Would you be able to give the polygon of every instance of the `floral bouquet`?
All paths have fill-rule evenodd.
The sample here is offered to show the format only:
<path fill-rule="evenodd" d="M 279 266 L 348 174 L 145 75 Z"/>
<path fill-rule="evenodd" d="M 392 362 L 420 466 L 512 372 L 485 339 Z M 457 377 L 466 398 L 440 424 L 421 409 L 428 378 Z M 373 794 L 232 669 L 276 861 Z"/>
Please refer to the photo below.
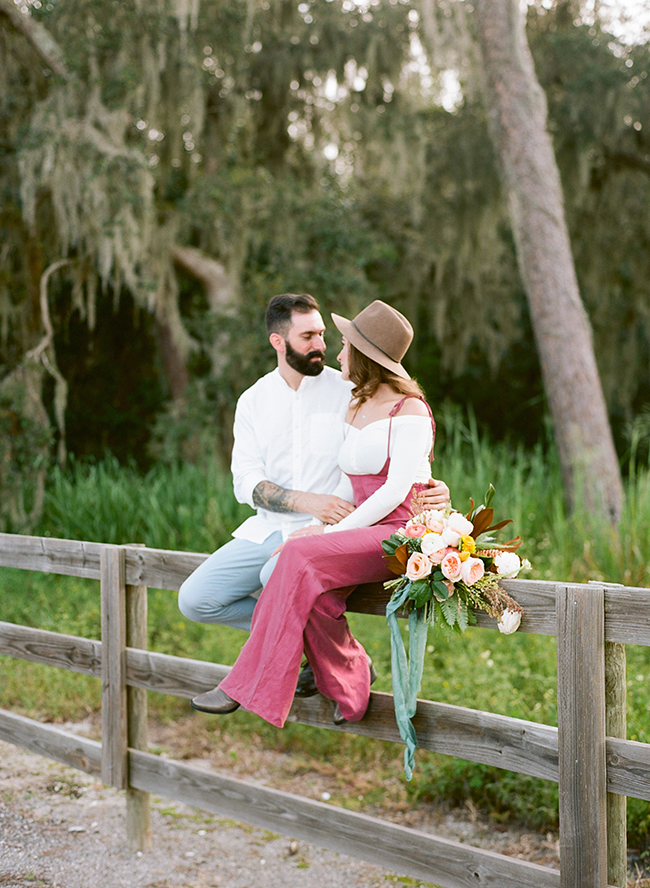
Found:
<path fill-rule="evenodd" d="M 445 633 L 462 632 L 476 620 L 474 609 L 481 609 L 497 620 L 499 630 L 507 635 L 518 630 L 523 612 L 521 606 L 500 586 L 499 579 L 515 577 L 529 562 L 520 558 L 516 551 L 522 541 L 518 537 L 500 545 L 494 534 L 512 521 L 508 518 L 493 524 L 494 512 L 490 505 L 495 493 L 494 487 L 490 484 L 484 503 L 475 508 L 474 500 L 470 499 L 470 511 L 465 515 L 450 509 L 421 511 L 382 543 L 391 570 L 400 576 L 384 584 L 394 592 L 387 606 L 387 618 L 391 631 L 392 671 L 396 716 L 402 739 L 406 742 L 405 769 L 407 779 L 411 778 L 417 741 L 411 721 L 416 709 L 416 699 L 421 680 L 429 623 L 436 623 Z M 410 643 L 409 665 L 397 621 L 397 612 L 402 609 L 408 610 Z"/>

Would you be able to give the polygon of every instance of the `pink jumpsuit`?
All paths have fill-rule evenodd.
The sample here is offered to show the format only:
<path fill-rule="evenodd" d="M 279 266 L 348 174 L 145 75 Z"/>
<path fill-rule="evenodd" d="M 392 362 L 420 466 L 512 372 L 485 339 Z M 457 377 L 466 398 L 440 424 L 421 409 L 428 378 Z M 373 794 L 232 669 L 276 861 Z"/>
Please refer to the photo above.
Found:
<path fill-rule="evenodd" d="M 304 650 L 314 673 L 316 686 L 324 696 L 337 702 L 342 716 L 349 721 L 359 721 L 367 711 L 370 689 L 370 671 L 365 650 L 353 636 L 344 615 L 347 597 L 358 584 L 382 581 L 392 576 L 386 565 L 381 543 L 412 516 L 412 495 L 428 486 L 417 482 L 412 487 L 405 501 L 375 525 L 327 534 L 300 537 L 287 542 L 254 611 L 250 635 L 230 673 L 220 684 L 223 691 L 245 708 L 281 728 L 284 724 L 292 704 Z M 378 474 L 350 476 L 357 507 L 385 482 L 389 464 L 389 458 Z"/>

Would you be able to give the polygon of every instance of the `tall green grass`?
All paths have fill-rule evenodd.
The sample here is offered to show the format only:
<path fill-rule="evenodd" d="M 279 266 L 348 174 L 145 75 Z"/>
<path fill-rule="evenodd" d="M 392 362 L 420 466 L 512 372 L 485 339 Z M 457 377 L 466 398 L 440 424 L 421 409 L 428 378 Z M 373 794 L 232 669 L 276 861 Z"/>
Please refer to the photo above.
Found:
<path fill-rule="evenodd" d="M 529 577 L 574 581 L 600 580 L 650 586 L 650 472 L 636 457 L 638 441 L 633 449 L 623 514 L 617 530 L 579 510 L 570 516 L 564 506 L 560 468 L 554 448 L 545 442 L 530 450 L 486 441 L 473 420 L 452 409 L 439 415 L 434 474 L 448 483 L 454 507 L 466 511 L 471 497 L 480 502 L 490 482 L 496 487 L 496 516 L 511 517 L 524 542 L 521 550 L 534 564 Z M 144 475 L 109 458 L 97 464 L 72 464 L 66 471 L 52 470 L 44 517 L 37 534 L 116 543 L 142 542 L 151 547 L 210 552 L 222 544 L 250 511 L 234 501 L 229 475 L 215 463 L 156 466 Z M 449 640 L 432 631 L 420 696 L 556 725 L 556 667 L 554 638 L 528 635 L 503 636 L 493 630 L 473 630 Z M 541 829 L 555 825 L 557 817 L 557 788 L 547 782 L 422 752 L 408 792 L 413 800 L 437 798 L 460 804 L 469 798 L 501 820 L 516 818 Z M 0 619 L 91 637 L 99 636 L 99 600 L 97 583 L 4 569 L 0 573 Z M 0 705 L 57 719 L 77 718 L 99 706 L 98 682 L 0 657 Z M 260 740 L 303 757 L 363 762 L 374 755 L 379 772 L 394 778 L 399 772 L 400 751 L 395 746 L 290 724 L 281 732 L 246 713 L 236 713 L 218 730 Z M 233 663 L 245 636 L 232 629 L 190 623 L 180 615 L 173 592 L 149 590 L 149 646 L 152 650 L 226 663 Z M 628 737 L 650 743 L 650 717 L 646 691 L 650 674 L 650 650 L 628 646 Z M 380 690 L 390 690 L 390 647 L 385 621 L 365 615 L 350 615 L 350 623 L 378 666 Z M 650 831 L 650 806 L 630 799 L 629 822 L 631 839 L 646 848 Z M 160 717 L 174 718 L 187 710 L 183 701 L 151 694 L 151 707 Z"/>

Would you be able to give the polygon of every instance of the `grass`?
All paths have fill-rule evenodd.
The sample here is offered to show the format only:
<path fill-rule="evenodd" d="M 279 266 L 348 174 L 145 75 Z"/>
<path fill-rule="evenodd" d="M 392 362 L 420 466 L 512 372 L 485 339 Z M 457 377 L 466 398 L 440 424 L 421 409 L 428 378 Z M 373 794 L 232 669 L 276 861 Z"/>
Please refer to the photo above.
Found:
<path fill-rule="evenodd" d="M 471 496 L 480 501 L 490 482 L 497 488 L 496 515 L 511 517 L 533 567 L 530 577 L 574 581 L 593 579 L 650 587 L 650 474 L 647 467 L 631 463 L 624 514 L 616 532 L 579 512 L 570 517 L 564 509 L 560 470 L 554 450 L 541 445 L 530 451 L 482 440 L 474 423 L 452 411 L 440 417 L 435 474 L 448 482 L 455 507 L 465 511 Z M 143 476 L 109 458 L 98 464 L 72 464 L 66 472 L 52 470 L 44 518 L 37 534 L 118 543 L 143 542 L 152 547 L 210 552 L 228 539 L 230 530 L 250 513 L 233 499 L 229 475 L 216 465 L 159 465 Z M 242 711 L 212 733 L 213 742 L 228 742 L 229 731 L 238 741 L 291 753 L 293 766 L 308 773 L 326 762 L 341 779 L 336 801 L 358 809 L 391 801 L 396 805 L 437 800 L 460 806 L 469 800 L 499 822 L 515 820 L 545 830 L 557 826 L 557 786 L 544 781 L 421 751 L 412 783 L 406 784 L 401 774 L 401 750 L 391 744 L 290 724 L 281 731 Z M 464 636 L 447 639 L 432 631 L 420 696 L 550 724 L 557 724 L 555 639 L 531 635 L 503 636 L 493 630 L 471 630 Z M 96 582 L 4 569 L 0 573 L 1 619 L 94 638 L 99 637 L 99 596 Z M 76 674 L 0 657 L 0 705 L 46 720 L 80 719 L 100 708 L 100 682 Z M 236 630 L 190 623 L 179 614 L 174 593 L 152 589 L 149 594 L 149 647 L 153 650 L 229 664 L 235 661 L 244 635 Z M 628 738 L 650 743 L 650 715 L 646 693 L 650 677 L 650 649 L 628 646 Z M 390 649 L 385 622 L 373 616 L 351 614 L 351 625 L 379 668 L 378 690 L 390 691 Z M 628 819 L 631 844 L 642 851 L 649 847 L 650 805 L 630 799 Z M 151 714 L 165 721 L 186 717 L 187 702 L 151 693 Z"/>

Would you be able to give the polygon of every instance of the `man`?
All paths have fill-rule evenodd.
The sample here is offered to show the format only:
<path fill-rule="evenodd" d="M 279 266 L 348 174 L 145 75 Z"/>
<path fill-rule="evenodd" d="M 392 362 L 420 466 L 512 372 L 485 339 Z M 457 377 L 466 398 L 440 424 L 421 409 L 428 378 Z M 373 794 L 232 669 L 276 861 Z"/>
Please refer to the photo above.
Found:
<path fill-rule="evenodd" d="M 179 596 L 180 611 L 192 621 L 224 624 L 249 631 L 258 593 L 268 579 L 277 558 L 271 558 L 274 551 L 291 532 L 316 520 L 328 525 L 337 523 L 354 509 L 354 505 L 332 494 L 340 477 L 337 460 L 344 433 L 344 420 L 353 384 L 342 379 L 340 372 L 325 365 L 325 327 L 315 299 L 309 295 L 284 294 L 272 298 L 266 312 L 267 333 L 277 356 L 277 367 L 241 395 L 235 412 L 232 469 L 236 499 L 255 507 L 256 513 L 232 533 L 234 538 L 211 555 L 182 585 Z M 432 508 L 445 505 L 450 496 L 446 484 L 432 479 L 425 504 Z"/>

